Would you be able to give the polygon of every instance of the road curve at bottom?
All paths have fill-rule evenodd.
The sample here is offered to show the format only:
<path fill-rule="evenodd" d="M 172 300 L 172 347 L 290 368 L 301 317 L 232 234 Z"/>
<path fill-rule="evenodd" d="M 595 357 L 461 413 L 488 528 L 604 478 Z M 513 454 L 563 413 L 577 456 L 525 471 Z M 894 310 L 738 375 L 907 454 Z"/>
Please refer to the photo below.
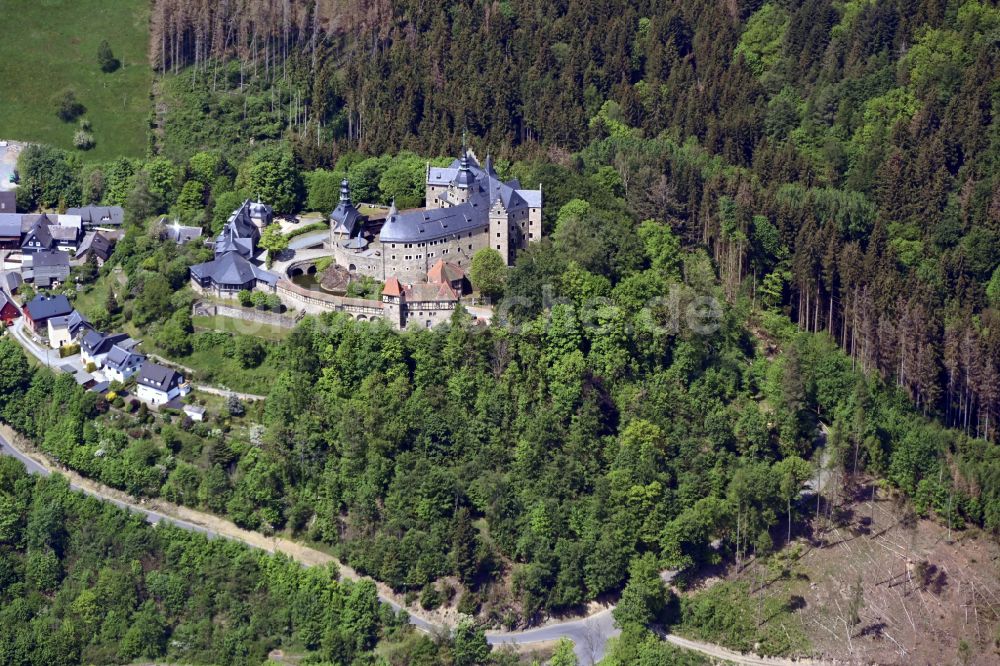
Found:
<path fill-rule="evenodd" d="M 573 642 L 578 661 L 581 666 L 594 666 L 604 657 L 608 640 L 620 633 L 614 625 L 611 607 L 589 616 L 513 632 L 486 632 L 488 643 L 495 646 L 509 645 L 530 647 L 534 644 L 547 643 L 566 638 Z M 200 533 L 212 538 L 226 538 L 242 542 L 257 549 L 261 546 L 236 536 L 218 532 L 195 523 L 148 508 L 138 502 L 126 501 L 103 494 L 97 490 L 77 484 L 70 479 L 70 488 L 140 515 L 151 524 L 166 522 L 183 529 Z M 662 638 L 680 647 L 734 663 L 749 666 L 818 666 L 827 662 L 808 660 L 794 660 L 743 655 L 713 644 L 687 639 L 667 633 Z M 30 474 L 51 475 L 53 469 L 13 445 L 4 435 L 0 433 L 0 455 L 10 456 L 20 461 Z M 408 620 L 419 630 L 434 634 L 450 630 L 411 613 Z M 380 594 L 380 600 L 397 610 L 402 610 L 399 604 L 390 598 Z"/>
<path fill-rule="evenodd" d="M 581 665 L 596 664 L 604 655 L 607 639 L 616 634 L 610 609 L 589 617 L 530 629 L 518 632 L 489 632 L 486 638 L 491 645 L 529 645 L 567 638 L 573 641 Z M 229 535 L 219 533 L 200 525 L 155 510 L 142 505 L 102 494 L 91 488 L 81 486 L 70 481 L 70 487 L 75 490 L 113 504 L 118 507 L 141 515 L 151 524 L 166 522 L 183 529 L 200 533 L 212 538 L 229 538 L 240 541 L 251 547 L 260 547 Z M 52 470 L 12 444 L 7 438 L 0 434 L 0 454 L 14 457 L 22 463 L 30 474 L 51 475 Z M 437 634 L 451 630 L 417 615 L 409 614 L 409 622 L 419 630 L 432 634 Z M 404 610 L 395 600 L 380 595 L 380 600 L 397 611 Z"/>

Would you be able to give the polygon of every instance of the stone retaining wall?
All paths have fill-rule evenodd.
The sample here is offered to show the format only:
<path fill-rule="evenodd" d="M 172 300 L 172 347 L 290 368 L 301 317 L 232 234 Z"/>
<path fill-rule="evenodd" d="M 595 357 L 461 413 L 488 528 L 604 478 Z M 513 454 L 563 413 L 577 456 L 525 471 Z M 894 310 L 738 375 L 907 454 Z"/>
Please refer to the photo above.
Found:
<path fill-rule="evenodd" d="M 288 280 L 282 278 L 277 284 L 277 293 L 286 306 L 294 307 L 310 314 L 319 314 L 327 312 L 344 312 L 359 320 L 369 320 L 383 317 L 383 304 L 379 301 L 332 295 L 316 290 L 309 290 L 294 284 Z"/>
<path fill-rule="evenodd" d="M 192 307 L 192 316 L 222 316 L 240 320 L 276 326 L 286 328 L 294 328 L 304 313 L 294 316 L 259 309 L 251 307 L 247 308 L 240 306 L 232 306 L 221 304 L 209 303 L 198 301 Z"/>

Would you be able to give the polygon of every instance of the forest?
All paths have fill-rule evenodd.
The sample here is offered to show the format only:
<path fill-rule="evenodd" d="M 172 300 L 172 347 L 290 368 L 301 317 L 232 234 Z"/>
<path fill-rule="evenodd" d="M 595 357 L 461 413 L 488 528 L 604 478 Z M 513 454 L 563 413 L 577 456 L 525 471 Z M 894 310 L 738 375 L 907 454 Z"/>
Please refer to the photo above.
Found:
<path fill-rule="evenodd" d="M 7 664 L 118 664 L 150 660 L 198 664 L 261 664 L 271 650 L 280 647 L 308 657 L 309 663 L 376 664 L 375 646 L 393 655 L 393 664 L 451 664 L 471 666 L 488 662 L 490 649 L 481 631 L 459 628 L 453 640 L 419 636 L 408 626 L 406 617 L 379 603 L 373 582 L 340 582 L 336 568 L 306 568 L 279 556 L 268 555 L 222 538 L 213 540 L 166 525 L 154 527 L 129 512 L 71 491 L 65 479 L 28 477 L 19 461 L 0 457 L 0 625 L 0 662 Z"/>
<path fill-rule="evenodd" d="M 180 361 L 201 349 L 265 370 L 268 396 L 264 407 L 195 425 L 173 415 L 121 412 L 63 378 L 29 367 L 13 342 L 0 339 L 0 414 L 66 464 L 115 487 L 217 512 L 248 528 L 287 533 L 330 547 L 343 560 L 431 609 L 449 601 L 493 624 L 517 627 L 606 596 L 643 597 L 636 624 L 697 622 L 697 604 L 669 609 L 637 591 L 655 567 L 690 574 L 705 565 L 740 561 L 779 549 L 815 508 L 796 501 L 803 485 L 817 473 L 820 436 L 848 479 L 871 473 L 909 496 L 918 515 L 1000 534 L 1000 168 L 999 10 L 987 1 L 866 2 L 603 3 L 449 2 L 446 11 L 420 3 L 251 2 L 217 3 L 156 0 L 149 49 L 164 110 L 151 124 L 149 158 L 82 164 L 75 154 L 41 147 L 24 151 L 18 205 L 22 210 L 100 201 L 126 206 L 129 233 L 98 275 L 125 277 L 90 313 L 108 327 L 135 323 Z M 359 201 L 419 203 L 424 164 L 455 153 L 465 132 L 479 155 L 492 151 L 502 175 L 543 186 L 545 240 L 523 253 L 504 278 L 499 303 L 510 325 L 471 330 L 461 312 L 442 330 L 403 334 L 333 315 L 305 319 L 285 341 L 261 346 L 238 336 L 193 332 L 185 269 L 199 251 L 160 243 L 147 220 L 164 213 L 215 231 L 243 197 L 261 193 L 280 213 L 332 207 L 340 179 L 348 176 Z M 716 333 L 668 326 L 670 310 L 647 305 L 668 294 L 683 306 L 704 295 L 725 303 Z"/>
<path fill-rule="evenodd" d="M 804 331 L 826 331 L 863 367 L 904 388 L 922 411 L 974 435 L 995 439 L 1000 411 L 1000 344 L 996 311 L 1000 302 L 1000 184 L 997 128 L 1000 11 L 989 1 L 926 0 L 921 3 L 812 0 L 805 2 L 631 3 L 621 8 L 598 2 L 452 2 L 446 10 L 406 1 L 366 4 L 261 1 L 223 4 L 156 1 L 150 54 L 155 67 L 180 72 L 201 105 L 228 107 L 245 92 L 241 136 L 286 134 L 304 165 L 327 166 L 346 149 L 373 154 L 405 148 L 428 154 L 454 153 L 464 130 L 498 154 L 554 160 L 574 169 L 615 168 L 633 216 L 666 220 L 690 243 L 709 247 L 728 295 L 764 293 L 784 307 Z M 249 124 L 246 101 L 255 101 L 271 122 Z M 596 157 L 585 166 L 578 150 Z"/>

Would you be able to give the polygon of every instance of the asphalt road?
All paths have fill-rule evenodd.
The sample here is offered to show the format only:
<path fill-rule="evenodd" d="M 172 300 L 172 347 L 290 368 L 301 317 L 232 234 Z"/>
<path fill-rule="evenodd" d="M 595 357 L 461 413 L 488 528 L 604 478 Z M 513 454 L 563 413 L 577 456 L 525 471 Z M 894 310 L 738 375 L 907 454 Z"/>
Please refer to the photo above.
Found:
<path fill-rule="evenodd" d="M 498 646 L 508 644 L 524 646 L 567 638 L 573 641 L 578 662 L 582 666 L 594 666 L 604 657 L 608 639 L 620 633 L 614 626 L 612 612 L 610 608 L 590 616 L 515 632 L 487 632 L 487 639 L 490 644 Z M 717 645 L 688 639 L 671 634 L 664 634 L 663 639 L 681 647 L 718 659 L 747 666 L 817 666 L 823 663 L 807 659 L 799 660 L 761 657 L 737 653 Z M 195 531 L 211 537 L 236 538 L 225 534 L 219 534 L 200 525 L 144 507 L 141 503 L 125 502 L 88 488 L 81 487 L 71 482 L 71 488 L 112 503 L 121 508 L 141 515 L 152 524 L 165 521 L 186 530 Z M 6 438 L 0 435 L 0 455 L 9 455 L 21 461 L 29 473 L 47 476 L 51 473 L 48 468 L 12 445 Z M 423 618 L 410 614 L 410 623 L 420 630 L 434 634 L 447 630 Z M 392 600 L 380 595 L 382 601 L 400 611 L 400 606 Z"/>
<path fill-rule="evenodd" d="M 573 640 L 580 665 L 588 666 L 597 663 L 604 655 L 607 638 L 618 633 L 614 628 L 610 609 L 590 617 L 531 629 L 520 632 L 490 632 L 487 636 L 488 642 L 493 645 L 515 644 L 524 645 L 557 640 L 564 637 Z M 226 537 L 204 527 L 142 506 L 100 494 L 89 488 L 84 488 L 70 482 L 71 488 L 109 502 L 123 509 L 142 515 L 148 523 L 155 524 L 165 521 L 186 530 L 198 532 L 210 537 Z M 15 447 L 0 434 L 0 455 L 12 456 L 22 462 L 30 474 L 51 475 L 50 469 Z M 412 613 L 409 617 L 410 623 L 420 630 L 434 635 L 448 630 Z M 380 598 L 396 610 L 402 610 L 399 604 L 388 598 Z"/>

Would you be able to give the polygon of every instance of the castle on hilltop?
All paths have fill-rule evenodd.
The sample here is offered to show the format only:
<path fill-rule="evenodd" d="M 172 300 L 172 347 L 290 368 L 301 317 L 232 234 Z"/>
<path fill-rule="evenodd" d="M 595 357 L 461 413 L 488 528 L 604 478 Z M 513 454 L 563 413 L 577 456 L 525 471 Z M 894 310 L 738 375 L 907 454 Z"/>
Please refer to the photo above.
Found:
<path fill-rule="evenodd" d="M 404 282 L 424 282 L 429 270 L 440 260 L 466 268 L 477 250 L 488 247 L 496 249 L 510 266 L 514 263 L 517 253 L 542 237 L 542 190 L 523 189 L 517 180 L 504 182 L 499 177 L 489 156 L 482 166 L 468 150 L 445 168 L 427 166 L 425 181 L 425 208 L 399 211 L 393 203 L 383 220 L 370 220 L 361 214 L 351 200 L 348 180 L 341 183 L 340 201 L 332 213 L 330 245 L 337 263 L 349 270 L 385 281 L 393 276 Z"/>

